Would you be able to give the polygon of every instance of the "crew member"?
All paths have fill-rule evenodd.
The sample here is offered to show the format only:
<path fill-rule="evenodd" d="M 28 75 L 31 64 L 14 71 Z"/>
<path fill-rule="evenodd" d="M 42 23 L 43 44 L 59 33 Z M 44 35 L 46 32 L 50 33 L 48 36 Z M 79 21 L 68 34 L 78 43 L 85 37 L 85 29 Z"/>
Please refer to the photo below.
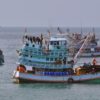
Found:
<path fill-rule="evenodd" d="M 92 64 L 95 65 L 97 64 L 97 62 L 95 58 L 93 58 Z"/>

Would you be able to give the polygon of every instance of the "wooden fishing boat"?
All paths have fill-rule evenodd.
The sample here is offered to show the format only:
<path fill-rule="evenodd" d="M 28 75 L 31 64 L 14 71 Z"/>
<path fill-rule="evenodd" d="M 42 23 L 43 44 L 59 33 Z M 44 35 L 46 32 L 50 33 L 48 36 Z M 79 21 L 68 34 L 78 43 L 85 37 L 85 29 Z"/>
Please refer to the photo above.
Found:
<path fill-rule="evenodd" d="M 69 61 L 68 62 L 68 57 L 67 44 L 68 46 L 66 38 L 62 37 L 59 35 L 60 37 L 55 36 L 53 37 L 49 37 L 48 41 L 45 41 L 45 39 L 42 34 L 40 37 L 25 36 L 26 41 L 24 44 L 23 48 L 18 51 L 19 57 L 19 58 L 18 62 L 17 67 L 14 72 L 13 75 L 14 80 L 19 83 L 20 82 L 39 82 L 62 83 L 66 82 L 70 83 L 79 82 L 83 82 L 93 80 L 99 80 L 100 78 L 100 74 L 99 69 L 100 71 L 100 65 L 94 65 L 84 66 L 80 66 L 74 69 L 73 66 L 76 62 L 78 55 L 82 52 L 82 48 L 87 45 L 87 44 L 90 40 L 90 35 L 87 36 L 84 42 L 76 55 L 73 60 Z"/>
<path fill-rule="evenodd" d="M 84 36 L 80 33 L 72 33 L 74 34 L 71 33 L 66 36 L 69 38 L 67 38 L 69 41 L 69 45 L 68 49 L 69 53 L 69 56 L 73 56 L 78 52 L 86 37 L 87 36 Z M 86 45 L 83 49 L 84 52 L 79 56 L 81 57 L 99 57 L 100 55 L 100 49 L 99 40 L 96 38 L 95 33 L 92 33 L 91 35 L 91 39 L 87 47 Z"/>

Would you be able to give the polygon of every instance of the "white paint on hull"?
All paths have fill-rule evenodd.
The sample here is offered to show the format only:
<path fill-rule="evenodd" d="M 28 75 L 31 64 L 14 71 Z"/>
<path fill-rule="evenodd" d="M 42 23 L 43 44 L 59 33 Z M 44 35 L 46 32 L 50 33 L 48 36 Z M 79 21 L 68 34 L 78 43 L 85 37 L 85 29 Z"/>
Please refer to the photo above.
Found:
<path fill-rule="evenodd" d="M 39 75 L 35 75 L 27 73 L 21 73 L 17 71 L 14 73 L 14 78 L 17 79 L 21 79 L 33 81 L 39 81 L 50 82 L 48 81 L 53 82 L 67 82 L 70 80 L 68 79 L 73 79 L 73 82 L 83 81 L 95 79 L 100 79 L 100 72 L 98 73 L 92 73 L 94 74 L 90 73 L 92 74 L 78 75 L 80 76 L 76 75 L 74 75 L 70 76 L 72 75 L 66 76 L 49 76 Z"/>

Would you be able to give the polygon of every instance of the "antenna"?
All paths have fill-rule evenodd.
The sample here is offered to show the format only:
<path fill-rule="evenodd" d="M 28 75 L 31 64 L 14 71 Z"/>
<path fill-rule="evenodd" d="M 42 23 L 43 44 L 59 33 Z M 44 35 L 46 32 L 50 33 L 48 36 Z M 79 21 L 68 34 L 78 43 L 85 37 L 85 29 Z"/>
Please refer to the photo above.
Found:
<path fill-rule="evenodd" d="M 66 29 L 67 33 L 70 33 L 70 29 L 68 28 Z"/>
<path fill-rule="evenodd" d="M 25 37 L 27 32 L 27 28 L 25 26 L 24 34 L 22 40 L 23 44 L 25 41 Z"/>
<path fill-rule="evenodd" d="M 81 34 L 83 34 L 83 30 L 81 25 Z"/>
<path fill-rule="evenodd" d="M 57 29 L 61 35 L 63 33 L 59 27 Z"/>
<path fill-rule="evenodd" d="M 25 35 L 27 32 L 27 28 L 25 26 Z"/>
<path fill-rule="evenodd" d="M 93 26 L 92 30 L 95 35 L 95 28 Z"/>

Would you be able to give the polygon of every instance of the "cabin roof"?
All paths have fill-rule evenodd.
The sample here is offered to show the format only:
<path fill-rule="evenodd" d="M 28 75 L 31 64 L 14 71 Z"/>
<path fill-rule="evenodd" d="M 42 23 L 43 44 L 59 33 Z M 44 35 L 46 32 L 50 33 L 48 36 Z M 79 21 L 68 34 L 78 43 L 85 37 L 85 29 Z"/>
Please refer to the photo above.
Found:
<path fill-rule="evenodd" d="M 51 37 L 50 41 L 66 41 L 66 38 L 61 38 L 55 37 Z"/>

